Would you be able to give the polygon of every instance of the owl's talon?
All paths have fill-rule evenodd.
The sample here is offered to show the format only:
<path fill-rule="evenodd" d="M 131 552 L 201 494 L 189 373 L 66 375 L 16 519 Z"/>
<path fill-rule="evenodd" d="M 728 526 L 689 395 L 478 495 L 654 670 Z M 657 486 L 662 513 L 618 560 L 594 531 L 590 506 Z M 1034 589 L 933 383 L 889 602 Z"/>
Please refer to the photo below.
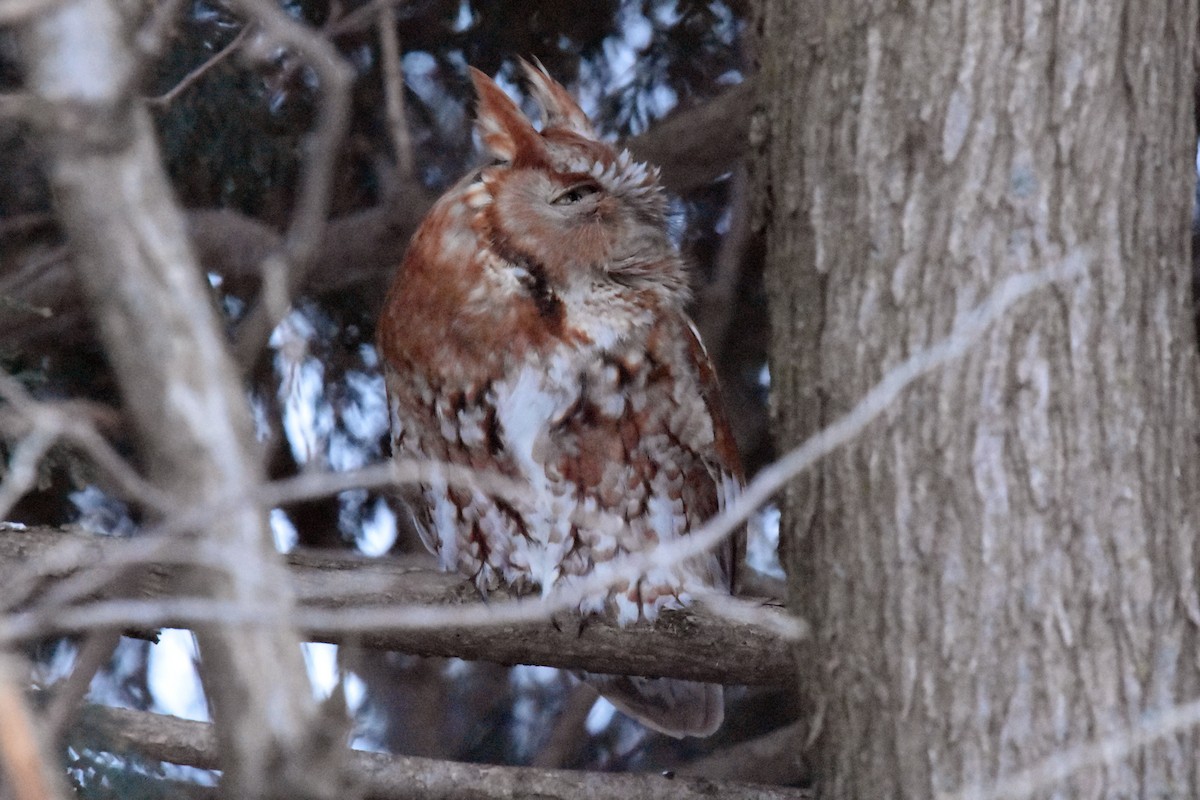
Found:
<path fill-rule="evenodd" d="M 467 594 L 474 594 L 478 596 L 479 600 L 486 604 L 489 602 L 488 593 L 479 583 L 477 579 L 479 573 L 477 570 L 474 575 L 468 576 L 463 583 Z"/>

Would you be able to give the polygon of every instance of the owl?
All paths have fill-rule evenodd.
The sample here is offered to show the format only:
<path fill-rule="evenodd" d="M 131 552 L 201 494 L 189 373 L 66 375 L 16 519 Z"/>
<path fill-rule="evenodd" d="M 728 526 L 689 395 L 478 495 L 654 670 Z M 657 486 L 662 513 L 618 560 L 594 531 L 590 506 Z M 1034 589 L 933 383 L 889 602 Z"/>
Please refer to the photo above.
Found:
<path fill-rule="evenodd" d="M 420 226 L 387 295 L 377 334 L 389 399 L 394 457 L 433 459 L 501 473 L 528 488 L 514 499 L 446 484 L 412 487 L 404 498 L 424 542 L 446 570 L 458 570 L 485 593 L 498 587 L 544 593 L 586 576 L 601 563 L 686 536 L 729 503 L 742 486 L 742 473 L 711 363 L 684 309 L 690 297 L 685 265 L 668 234 L 667 201 L 655 170 L 601 140 L 577 102 L 540 67 L 521 62 L 532 96 L 542 110 L 540 131 L 490 78 L 471 69 L 477 99 L 476 131 L 493 162 L 470 173 L 440 197 Z M 580 616 L 604 615 L 622 625 L 653 623 L 662 610 L 683 607 L 702 594 L 732 590 L 733 546 L 630 578 L 581 600 Z M 723 721 L 722 687 L 684 680 L 585 675 L 616 707 L 654 730 L 675 736 L 712 734 Z"/>

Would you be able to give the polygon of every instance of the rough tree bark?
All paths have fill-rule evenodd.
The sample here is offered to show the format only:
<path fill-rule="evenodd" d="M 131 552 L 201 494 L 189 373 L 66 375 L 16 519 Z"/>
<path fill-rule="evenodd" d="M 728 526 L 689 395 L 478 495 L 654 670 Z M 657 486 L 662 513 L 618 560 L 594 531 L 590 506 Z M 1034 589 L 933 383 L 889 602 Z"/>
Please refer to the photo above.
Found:
<path fill-rule="evenodd" d="M 792 596 L 816 634 L 800 653 L 800 685 L 812 698 L 815 770 L 825 797 L 923 797 L 997 779 L 1070 746 L 1114 733 L 1200 694 L 1196 628 L 1200 615 L 1196 583 L 1196 350 L 1189 317 L 1189 220 L 1194 179 L 1192 93 L 1196 4 L 1190 0 L 1101 0 L 1085 4 L 934 0 L 924 3 L 764 0 L 761 12 L 763 129 L 756 166 L 764 198 L 775 333 L 773 373 L 780 444 L 791 447 L 822 420 L 842 412 L 891 366 L 947 331 L 956 316 L 1003 277 L 1079 257 L 1087 276 L 1025 302 L 962 361 L 915 386 L 895 409 L 785 502 Z M 1198 735 L 1190 732 L 1161 740 L 1045 790 L 1077 798 L 1200 796 Z"/>
<path fill-rule="evenodd" d="M 133 97 L 135 65 L 126 25 L 111 0 L 67 0 L 51 5 L 25 26 L 21 43 L 28 67 L 27 87 L 47 136 L 56 204 L 71 243 L 81 285 L 117 375 L 149 475 L 183 507 L 253 489 L 262 479 L 248 405 L 162 168 L 148 113 Z M 190 580 L 209 596 L 265 609 L 261 623 L 207 626 L 198 630 L 206 691 L 214 709 L 228 794 L 242 798 L 343 796 L 340 765 L 344 744 L 320 724 L 295 632 L 282 622 L 290 608 L 286 579 L 274 550 L 264 511 L 248 500 L 234 506 L 210 541 L 212 552 L 230 554 L 224 568 L 198 573 Z"/>

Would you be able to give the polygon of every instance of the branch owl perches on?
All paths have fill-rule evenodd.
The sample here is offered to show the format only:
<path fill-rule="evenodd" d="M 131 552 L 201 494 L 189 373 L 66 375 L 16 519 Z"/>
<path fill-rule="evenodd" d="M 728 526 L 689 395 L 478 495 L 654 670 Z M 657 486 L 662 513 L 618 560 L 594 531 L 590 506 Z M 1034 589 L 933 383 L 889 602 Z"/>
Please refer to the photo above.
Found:
<path fill-rule="evenodd" d="M 471 69 L 478 100 L 476 127 L 486 151 L 499 162 L 472 172 L 440 198 L 419 228 L 387 297 L 377 333 L 390 402 L 393 452 L 397 458 L 429 458 L 495 471 L 527 483 L 530 491 L 519 503 L 448 485 L 423 485 L 403 496 L 423 540 L 445 569 L 460 571 L 484 593 L 501 585 L 544 592 L 590 573 L 597 565 L 686 535 L 722 509 L 740 490 L 743 475 L 710 362 L 684 309 L 689 297 L 685 266 L 667 233 L 666 200 L 655 170 L 602 141 L 572 96 L 540 68 L 521 62 L 530 90 L 544 114 L 540 132 L 488 76 Z M 612 615 L 621 625 L 654 621 L 662 609 L 679 608 L 703 593 L 731 591 L 733 546 L 634 578 L 580 603 L 579 613 Z M 653 729 L 675 736 L 712 734 L 724 719 L 721 686 L 671 679 L 585 675 L 617 707 Z"/>

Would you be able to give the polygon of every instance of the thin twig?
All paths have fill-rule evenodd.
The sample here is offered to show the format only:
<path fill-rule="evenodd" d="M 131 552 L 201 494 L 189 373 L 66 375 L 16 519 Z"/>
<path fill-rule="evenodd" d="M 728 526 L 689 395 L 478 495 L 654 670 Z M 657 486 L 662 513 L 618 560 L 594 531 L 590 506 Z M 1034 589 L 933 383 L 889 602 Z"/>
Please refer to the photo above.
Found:
<path fill-rule="evenodd" d="M 35 428 L 24 437 L 13 450 L 10 456 L 6 474 L 0 482 L 0 520 L 4 520 L 19 501 L 37 482 L 39 466 L 44 455 L 53 445 L 56 438 L 53 433 L 41 428 Z"/>
<path fill-rule="evenodd" d="M 299 290 L 314 260 L 325 231 L 338 149 L 348 125 L 350 106 L 349 87 L 354 74 L 329 42 L 291 17 L 270 0 L 233 0 L 266 38 L 299 53 L 318 76 L 322 95 L 315 127 L 306 142 L 306 152 L 294 211 L 281 250 L 269 256 L 262 265 L 264 283 L 274 274 L 285 275 L 286 303 L 267 302 L 268 298 L 262 296 L 248 312 L 236 334 L 235 355 L 244 372 L 248 371 L 258 359 L 272 332 L 287 311 L 287 305 Z"/>
<path fill-rule="evenodd" d="M 86 697 L 94 677 L 109 661 L 120 639 L 120 633 L 113 630 L 100 630 L 87 635 L 83 641 L 70 674 L 56 686 L 49 706 L 43 716 L 47 740 L 56 743 L 64 734 L 78 713 L 82 702 Z"/>
<path fill-rule="evenodd" d="M 41 212 L 30 212 L 32 213 L 17 214 L 0 219 L 0 237 L 15 234 L 23 233 L 28 230 L 43 227 L 54 223 L 55 219 L 52 214 Z"/>
<path fill-rule="evenodd" d="M 205 74 L 223 61 L 239 47 L 250 31 L 250 26 L 243 26 L 239 33 L 226 45 L 201 64 L 192 70 L 174 86 L 166 92 L 155 97 L 146 98 L 146 103 L 164 108 L 196 82 Z"/>
<path fill-rule="evenodd" d="M 716 354 L 721 352 L 731 332 L 731 324 L 736 308 L 735 299 L 739 281 L 745 268 L 745 252 L 752 230 L 750 209 L 748 172 L 745 164 L 739 164 L 729 180 L 729 195 L 727 203 L 729 218 L 729 230 L 723 235 L 714 260 L 715 271 L 712 279 L 701 289 L 699 299 L 703 305 L 697 324 L 700 329 L 702 341 L 706 342 L 710 352 Z"/>
<path fill-rule="evenodd" d="M 54 113 L 54 108 L 40 98 L 33 95 L 24 93 L 5 92 L 0 94 L 0 118 L 6 117 L 30 122 L 43 123 Z M 50 4 L 45 4 L 48 9 Z"/>
<path fill-rule="evenodd" d="M 58 5 L 63 0 L 0 0 L 0 26 L 10 25 L 22 23 Z"/>
<path fill-rule="evenodd" d="M 396 27 L 397 21 L 393 4 L 384 4 L 379 10 L 380 59 L 388 130 L 396 161 L 398 175 L 404 183 L 411 179 L 414 167 L 411 142 L 404 107 L 404 81 L 401 63 L 401 51 Z"/>
<path fill-rule="evenodd" d="M 330 22 L 326 27 L 324 32 L 329 37 L 334 37 L 368 28 L 372 23 L 372 18 L 376 16 L 379 10 L 385 7 L 394 8 L 408 0 L 372 0 L 344 16 Z"/>
<path fill-rule="evenodd" d="M 938 794 L 938 800 L 1020 800 L 1044 793 L 1082 770 L 1111 764 L 1148 745 L 1165 738 L 1200 726 L 1200 699 L 1167 709 L 1125 730 L 1102 739 L 1070 748 L 1050 756 L 1006 778 L 1002 778 L 992 783 L 982 783 L 955 792 Z"/>
<path fill-rule="evenodd" d="M 807 623 L 794 615 L 771 614 L 763 613 L 764 601 L 747 599 L 723 594 L 702 595 L 698 602 L 715 616 L 740 625 L 753 625 L 766 628 L 780 638 L 791 641 L 798 641 L 807 638 L 810 632 Z"/>
<path fill-rule="evenodd" d="M 15 270 L 6 273 L 0 277 L 0 293 L 13 293 L 20 299 L 20 290 L 38 281 L 39 274 L 67 261 L 70 256 L 70 250 L 65 244 L 46 248 L 41 248 L 31 254 L 23 256 L 20 264 Z"/>
<path fill-rule="evenodd" d="M 261 492 L 256 498 L 261 504 L 274 507 L 327 496 L 354 489 L 382 489 L 417 483 L 445 483 L 489 494 L 493 494 L 512 501 L 526 498 L 528 489 L 522 482 L 496 473 L 448 463 L 431 461 L 402 460 L 382 463 L 347 471 L 327 473 L 306 473 L 264 485 Z"/>
<path fill-rule="evenodd" d="M 161 513 L 168 513 L 174 507 L 166 493 L 144 479 L 111 447 L 84 415 L 78 413 L 79 404 L 40 403 L 34 400 L 16 380 L 0 372 L 0 398 L 9 403 L 15 413 L 26 420 L 31 430 L 28 435 L 46 439 L 46 447 L 36 454 L 38 462 L 55 442 L 61 439 L 79 448 L 106 474 L 111 478 L 122 495 Z M 18 465 L 14 454 L 9 476 L 4 483 L 5 487 L 13 480 L 12 490 L 20 492 L 15 497 L 7 494 L 4 488 L 0 486 L 0 519 L 4 518 L 22 495 L 32 487 L 32 482 L 18 483 L 14 476 Z M 23 479 L 28 481 L 29 475 L 24 475 Z"/>

